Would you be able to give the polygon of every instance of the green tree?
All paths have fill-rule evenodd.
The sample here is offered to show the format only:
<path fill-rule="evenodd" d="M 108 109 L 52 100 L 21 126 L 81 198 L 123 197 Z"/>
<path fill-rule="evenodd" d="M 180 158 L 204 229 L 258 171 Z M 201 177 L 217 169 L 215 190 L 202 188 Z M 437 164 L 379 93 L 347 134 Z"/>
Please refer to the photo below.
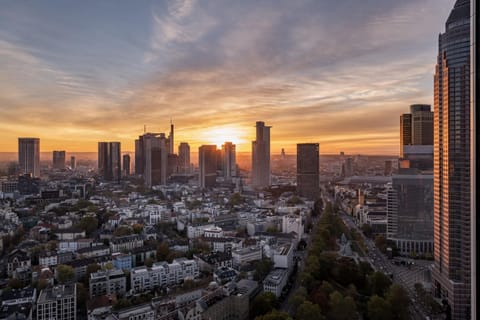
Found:
<path fill-rule="evenodd" d="M 290 297 L 288 301 L 289 305 L 291 305 L 295 312 L 297 309 L 307 298 L 308 293 L 305 287 L 300 286 L 299 288 L 295 290 L 295 291 Z"/>
<path fill-rule="evenodd" d="M 377 235 L 375 238 L 375 244 L 376 246 L 381 252 L 385 253 L 386 251 L 387 245 L 387 241 L 384 235 Z"/>
<path fill-rule="evenodd" d="M 11 278 L 8 282 L 8 287 L 12 289 L 19 289 L 23 287 L 23 285 L 22 281 L 16 278 Z"/>
<path fill-rule="evenodd" d="M 90 216 L 85 216 L 80 220 L 76 226 L 80 229 L 84 231 L 89 236 L 95 231 L 98 229 L 98 221 L 96 217 Z"/>
<path fill-rule="evenodd" d="M 162 242 L 158 245 L 156 255 L 157 253 L 157 260 L 160 261 L 166 261 L 170 253 L 170 250 L 168 245 L 166 242 Z"/>
<path fill-rule="evenodd" d="M 273 293 L 269 292 L 265 292 L 258 295 L 255 298 L 252 303 L 251 313 L 251 318 L 255 318 L 255 317 L 264 315 L 271 311 L 277 306 L 278 302 L 276 297 Z"/>
<path fill-rule="evenodd" d="M 390 278 L 383 273 L 381 272 L 375 272 L 369 276 L 368 277 L 368 282 L 371 294 L 373 295 L 377 295 L 383 297 L 384 297 L 387 291 L 391 284 L 391 282 Z"/>
<path fill-rule="evenodd" d="M 133 232 L 132 228 L 131 228 L 127 226 L 120 226 L 116 228 L 113 234 L 115 236 L 119 237 L 124 236 L 131 235 Z"/>
<path fill-rule="evenodd" d="M 394 319 L 399 320 L 405 320 L 409 319 L 409 315 L 408 308 L 411 302 L 407 292 L 403 287 L 397 284 L 393 284 L 389 289 L 386 295 L 386 300 L 390 303 L 394 317 Z"/>
<path fill-rule="evenodd" d="M 369 300 L 367 304 L 367 310 L 368 316 L 370 320 L 393 320 L 393 316 L 390 303 L 381 297 L 377 295 L 373 295 Z"/>
<path fill-rule="evenodd" d="M 258 261 L 254 264 L 255 268 L 254 279 L 258 281 L 263 281 L 263 280 L 273 268 L 273 262 L 268 258 L 263 258 L 262 260 Z"/>
<path fill-rule="evenodd" d="M 59 282 L 63 284 L 67 283 L 74 280 L 75 276 L 75 272 L 73 268 L 73 267 L 66 265 L 62 265 L 62 264 L 57 266 L 56 271 L 56 277 Z"/>
<path fill-rule="evenodd" d="M 297 319 L 308 320 L 317 320 L 324 319 L 323 315 L 321 314 L 321 310 L 319 305 L 311 303 L 310 301 L 306 300 L 299 306 L 297 311 L 296 316 Z"/>
<path fill-rule="evenodd" d="M 141 234 L 141 233 L 143 229 L 143 225 L 141 224 L 135 224 L 131 227 L 133 228 L 133 232 L 137 234 Z"/>
<path fill-rule="evenodd" d="M 350 297 L 344 297 L 340 292 L 336 291 L 330 295 L 330 299 L 331 309 L 329 313 L 329 319 L 336 320 L 345 320 L 358 319 L 358 315 L 357 313 L 355 301 Z"/>
<path fill-rule="evenodd" d="M 277 310 L 273 310 L 268 313 L 262 316 L 259 316 L 254 319 L 256 320 L 291 320 L 291 318 L 287 313 L 281 312 Z"/>

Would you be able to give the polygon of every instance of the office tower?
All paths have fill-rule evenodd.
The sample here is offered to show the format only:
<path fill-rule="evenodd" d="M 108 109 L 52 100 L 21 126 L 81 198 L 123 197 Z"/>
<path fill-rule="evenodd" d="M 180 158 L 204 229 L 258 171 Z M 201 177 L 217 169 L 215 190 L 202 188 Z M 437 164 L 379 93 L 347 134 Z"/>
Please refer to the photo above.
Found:
<path fill-rule="evenodd" d="M 142 153 L 142 157 L 144 161 L 143 168 L 143 177 L 145 182 L 145 186 L 150 187 L 157 185 L 164 185 L 167 181 L 167 173 L 169 149 L 168 140 L 163 133 L 147 133 L 140 137 L 141 139 L 143 147 Z"/>
<path fill-rule="evenodd" d="M 252 142 L 252 186 L 256 188 L 264 188 L 270 186 L 270 126 L 265 126 L 265 123 L 261 121 L 256 121 L 256 140 Z"/>
<path fill-rule="evenodd" d="M 433 145 L 433 113 L 431 110 L 431 106 L 427 104 L 415 104 L 410 106 L 412 127 L 411 132 L 412 141 L 412 145 Z"/>
<path fill-rule="evenodd" d="M 433 145 L 433 113 L 431 110 L 431 106 L 427 104 L 414 104 L 410 106 L 410 113 L 402 114 L 400 117 L 400 157 L 404 159 L 405 148 L 406 146 L 415 145 Z"/>
<path fill-rule="evenodd" d="M 395 242 L 401 254 L 408 255 L 413 253 L 423 255 L 429 255 L 433 254 L 433 175 L 430 173 L 421 174 L 414 169 L 408 169 L 403 172 L 400 170 L 401 174 L 393 175 L 392 180 L 392 187 L 388 189 L 387 200 L 387 239 Z"/>
<path fill-rule="evenodd" d="M 350 177 L 354 175 L 354 163 L 353 158 L 349 157 L 345 159 L 343 166 L 343 172 L 345 177 Z"/>
<path fill-rule="evenodd" d="M 76 169 L 76 158 L 75 156 L 71 156 L 70 161 L 70 166 L 72 170 Z"/>
<path fill-rule="evenodd" d="M 125 176 L 129 176 L 130 174 L 130 165 L 131 167 L 130 160 L 130 155 L 128 154 L 124 154 L 123 157 L 123 175 Z"/>
<path fill-rule="evenodd" d="M 169 154 L 174 154 L 174 126 L 173 122 L 171 122 L 170 127 L 170 133 L 168 138 L 169 150 Z"/>
<path fill-rule="evenodd" d="M 402 114 L 400 117 L 400 155 L 403 159 L 403 147 L 407 145 L 411 145 L 412 143 L 412 115 L 410 114 Z"/>
<path fill-rule="evenodd" d="M 142 175 L 144 172 L 144 161 L 145 163 L 144 155 L 143 140 L 143 136 L 139 136 L 139 137 L 140 138 L 135 140 L 135 168 L 135 174 L 138 175 Z"/>
<path fill-rule="evenodd" d="M 30 174 L 34 177 L 40 177 L 40 138 L 18 138 L 18 150 L 19 164 L 20 174 Z"/>
<path fill-rule="evenodd" d="M 179 156 L 178 160 L 179 172 L 185 174 L 191 173 L 190 172 L 190 148 L 189 144 L 185 142 L 181 142 L 178 148 L 178 156 Z"/>
<path fill-rule="evenodd" d="M 39 294 L 37 302 L 37 320 L 48 320 L 52 319 L 63 320 L 75 320 L 77 311 L 76 290 L 76 283 L 70 283 L 72 284 L 60 285 L 44 289 Z"/>
<path fill-rule="evenodd" d="M 121 177 L 121 146 L 120 142 L 98 142 L 98 165 L 99 173 L 103 178 L 104 180 L 111 181 L 119 181 Z"/>
<path fill-rule="evenodd" d="M 173 174 L 177 174 L 179 170 L 178 167 L 178 159 L 179 159 L 178 155 L 174 154 L 168 154 L 167 159 L 167 179 L 173 175 Z"/>
<path fill-rule="evenodd" d="M 480 0 L 474 0 L 471 4 L 472 13 L 471 36 L 471 68 L 472 72 L 471 85 L 471 113 L 472 123 L 471 137 L 472 141 L 471 150 L 471 167 L 472 173 L 471 196 L 472 237 L 471 246 L 472 250 L 471 269 L 472 280 L 471 285 L 471 303 L 472 307 L 471 312 L 471 319 L 477 319 L 480 302 L 478 291 L 479 278 L 477 269 L 480 264 L 478 250 L 480 243 L 478 235 L 480 228 L 480 220 L 477 216 L 477 201 L 480 197 L 480 193 L 477 188 L 478 174 L 480 170 L 479 153 L 479 145 L 477 137 L 478 133 L 478 123 L 480 123 L 479 101 L 478 96 L 480 89 L 480 50 L 478 50 L 478 32 L 480 16 L 479 14 Z"/>
<path fill-rule="evenodd" d="M 199 188 L 209 188 L 214 187 L 216 182 L 217 156 L 217 152 L 216 145 L 202 145 L 199 149 Z"/>
<path fill-rule="evenodd" d="M 470 173 L 470 37 L 470 0 L 457 0 L 447 20 L 445 33 L 439 35 L 439 50 L 434 81 L 435 106 L 434 115 L 434 264 L 432 272 L 434 293 L 438 297 L 446 300 L 453 319 L 469 319 L 471 310 L 470 305 L 471 240 L 470 197 L 471 184 Z"/>
<path fill-rule="evenodd" d="M 61 169 L 59 170 L 65 169 L 65 151 L 53 151 L 53 168 L 56 169 Z"/>
<path fill-rule="evenodd" d="M 316 200 L 319 196 L 319 143 L 304 143 L 302 144 L 297 144 L 297 192 L 299 196 L 307 198 L 311 200 Z"/>
<path fill-rule="evenodd" d="M 223 175 L 226 181 L 231 181 L 232 177 L 236 177 L 237 176 L 236 167 L 236 145 L 231 142 L 225 142 L 225 143 L 222 147 L 222 160 L 223 164 L 222 167 L 223 171 Z"/>

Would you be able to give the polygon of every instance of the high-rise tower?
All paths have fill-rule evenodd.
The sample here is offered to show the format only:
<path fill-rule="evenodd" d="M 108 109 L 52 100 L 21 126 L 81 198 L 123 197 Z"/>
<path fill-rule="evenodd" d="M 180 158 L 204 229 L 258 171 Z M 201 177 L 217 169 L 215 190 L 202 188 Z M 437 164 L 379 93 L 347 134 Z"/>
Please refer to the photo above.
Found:
<path fill-rule="evenodd" d="M 103 176 L 103 179 L 108 180 L 114 180 L 119 181 L 121 177 L 121 146 L 120 142 L 98 142 L 98 164 L 99 174 Z"/>
<path fill-rule="evenodd" d="M 223 175 L 226 181 L 231 181 L 232 177 L 236 177 L 237 176 L 236 167 L 236 145 L 231 142 L 225 142 L 222 146 L 222 165 Z"/>
<path fill-rule="evenodd" d="M 319 143 L 304 143 L 302 144 L 297 144 L 297 192 L 301 197 L 305 197 L 315 201 L 319 196 L 319 178 L 320 180 L 319 171 Z"/>
<path fill-rule="evenodd" d="M 471 188 L 470 161 L 470 25 L 470 0 L 457 0 L 446 22 L 446 31 L 439 36 L 439 49 L 434 80 L 434 241 L 434 267 L 432 272 L 434 291 L 436 296 L 448 301 L 448 312 L 452 314 L 452 319 L 470 319 L 471 246 L 470 192 Z"/>
<path fill-rule="evenodd" d="M 65 151 L 53 151 L 53 168 L 56 169 L 61 169 L 59 170 L 65 169 Z"/>
<path fill-rule="evenodd" d="M 258 188 L 264 188 L 270 186 L 270 126 L 265 126 L 265 123 L 261 121 L 256 121 L 256 140 L 252 142 L 252 183 L 253 187 Z"/>
<path fill-rule="evenodd" d="M 191 173 L 190 172 L 190 148 L 189 144 L 185 142 L 181 142 L 179 145 L 178 150 L 178 164 L 180 173 L 187 174 Z"/>
<path fill-rule="evenodd" d="M 18 146 L 19 168 L 21 174 L 30 174 L 34 177 L 40 177 L 40 138 L 18 138 Z"/>
<path fill-rule="evenodd" d="M 217 158 L 217 152 L 216 145 L 202 145 L 199 149 L 199 188 L 210 188 L 215 186 L 216 180 Z"/>

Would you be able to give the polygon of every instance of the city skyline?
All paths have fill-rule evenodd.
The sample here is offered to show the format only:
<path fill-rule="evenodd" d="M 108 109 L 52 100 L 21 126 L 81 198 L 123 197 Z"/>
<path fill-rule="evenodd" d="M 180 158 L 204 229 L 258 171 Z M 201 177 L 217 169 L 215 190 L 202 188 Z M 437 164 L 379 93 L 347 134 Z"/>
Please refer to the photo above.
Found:
<path fill-rule="evenodd" d="M 152 132 L 165 132 L 170 118 L 176 125 L 175 137 L 178 142 L 186 141 L 195 151 L 201 144 L 217 144 L 230 141 L 237 145 L 237 152 L 248 152 L 254 136 L 253 122 L 263 120 L 277 128 L 272 134 L 272 153 L 279 153 L 282 148 L 293 154 L 298 142 L 320 142 L 324 153 L 398 154 L 398 123 L 388 115 L 399 114 L 410 104 L 433 104 L 432 70 L 435 63 L 436 37 L 454 1 L 377 1 L 366 4 L 325 2 L 244 2 L 235 4 L 233 8 L 208 2 L 184 1 L 167 1 L 147 2 L 145 6 L 109 2 L 84 4 L 48 2 L 27 5 L 14 1 L 3 2 L 0 14 L 0 65 L 4 71 L 0 77 L 1 97 L 0 123 L 4 129 L 0 152 L 15 152 L 17 137 L 33 135 L 42 139 L 42 151 L 65 149 L 69 152 L 94 152 L 98 141 L 121 141 L 124 150 L 134 151 L 134 138 L 142 133 L 144 124 Z"/>

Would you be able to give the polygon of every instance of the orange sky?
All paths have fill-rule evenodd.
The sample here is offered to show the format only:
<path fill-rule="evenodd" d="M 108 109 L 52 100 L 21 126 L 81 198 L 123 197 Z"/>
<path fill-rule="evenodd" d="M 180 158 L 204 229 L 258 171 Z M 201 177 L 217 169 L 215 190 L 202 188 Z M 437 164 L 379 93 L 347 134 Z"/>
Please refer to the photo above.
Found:
<path fill-rule="evenodd" d="M 449 0 L 423 0 L 348 2 L 330 0 L 305 2 L 285 0 L 257 2 L 253 0 L 237 1 L 229 4 L 212 1 L 181 0 L 145 1 L 149 5 L 139 6 L 132 2 L 102 1 L 58 3 L 47 0 L 39 2 L 6 1 L 0 13 L 0 152 L 17 152 L 17 137 L 31 136 L 41 138 L 41 151 L 62 150 L 69 152 L 97 151 L 97 141 L 121 141 L 123 151 L 134 151 L 134 141 L 143 131 L 143 126 L 154 132 L 168 132 L 171 118 L 176 126 L 175 142 L 190 142 L 192 150 L 203 144 L 219 144 L 230 139 L 236 143 L 238 151 L 251 151 L 255 122 L 262 121 L 271 126 L 271 151 L 278 154 L 283 147 L 289 153 L 295 153 L 297 143 L 319 142 L 321 153 L 397 154 L 399 142 L 399 116 L 408 111 L 410 103 L 433 103 L 433 74 L 436 60 L 437 38 L 453 2 Z"/>

